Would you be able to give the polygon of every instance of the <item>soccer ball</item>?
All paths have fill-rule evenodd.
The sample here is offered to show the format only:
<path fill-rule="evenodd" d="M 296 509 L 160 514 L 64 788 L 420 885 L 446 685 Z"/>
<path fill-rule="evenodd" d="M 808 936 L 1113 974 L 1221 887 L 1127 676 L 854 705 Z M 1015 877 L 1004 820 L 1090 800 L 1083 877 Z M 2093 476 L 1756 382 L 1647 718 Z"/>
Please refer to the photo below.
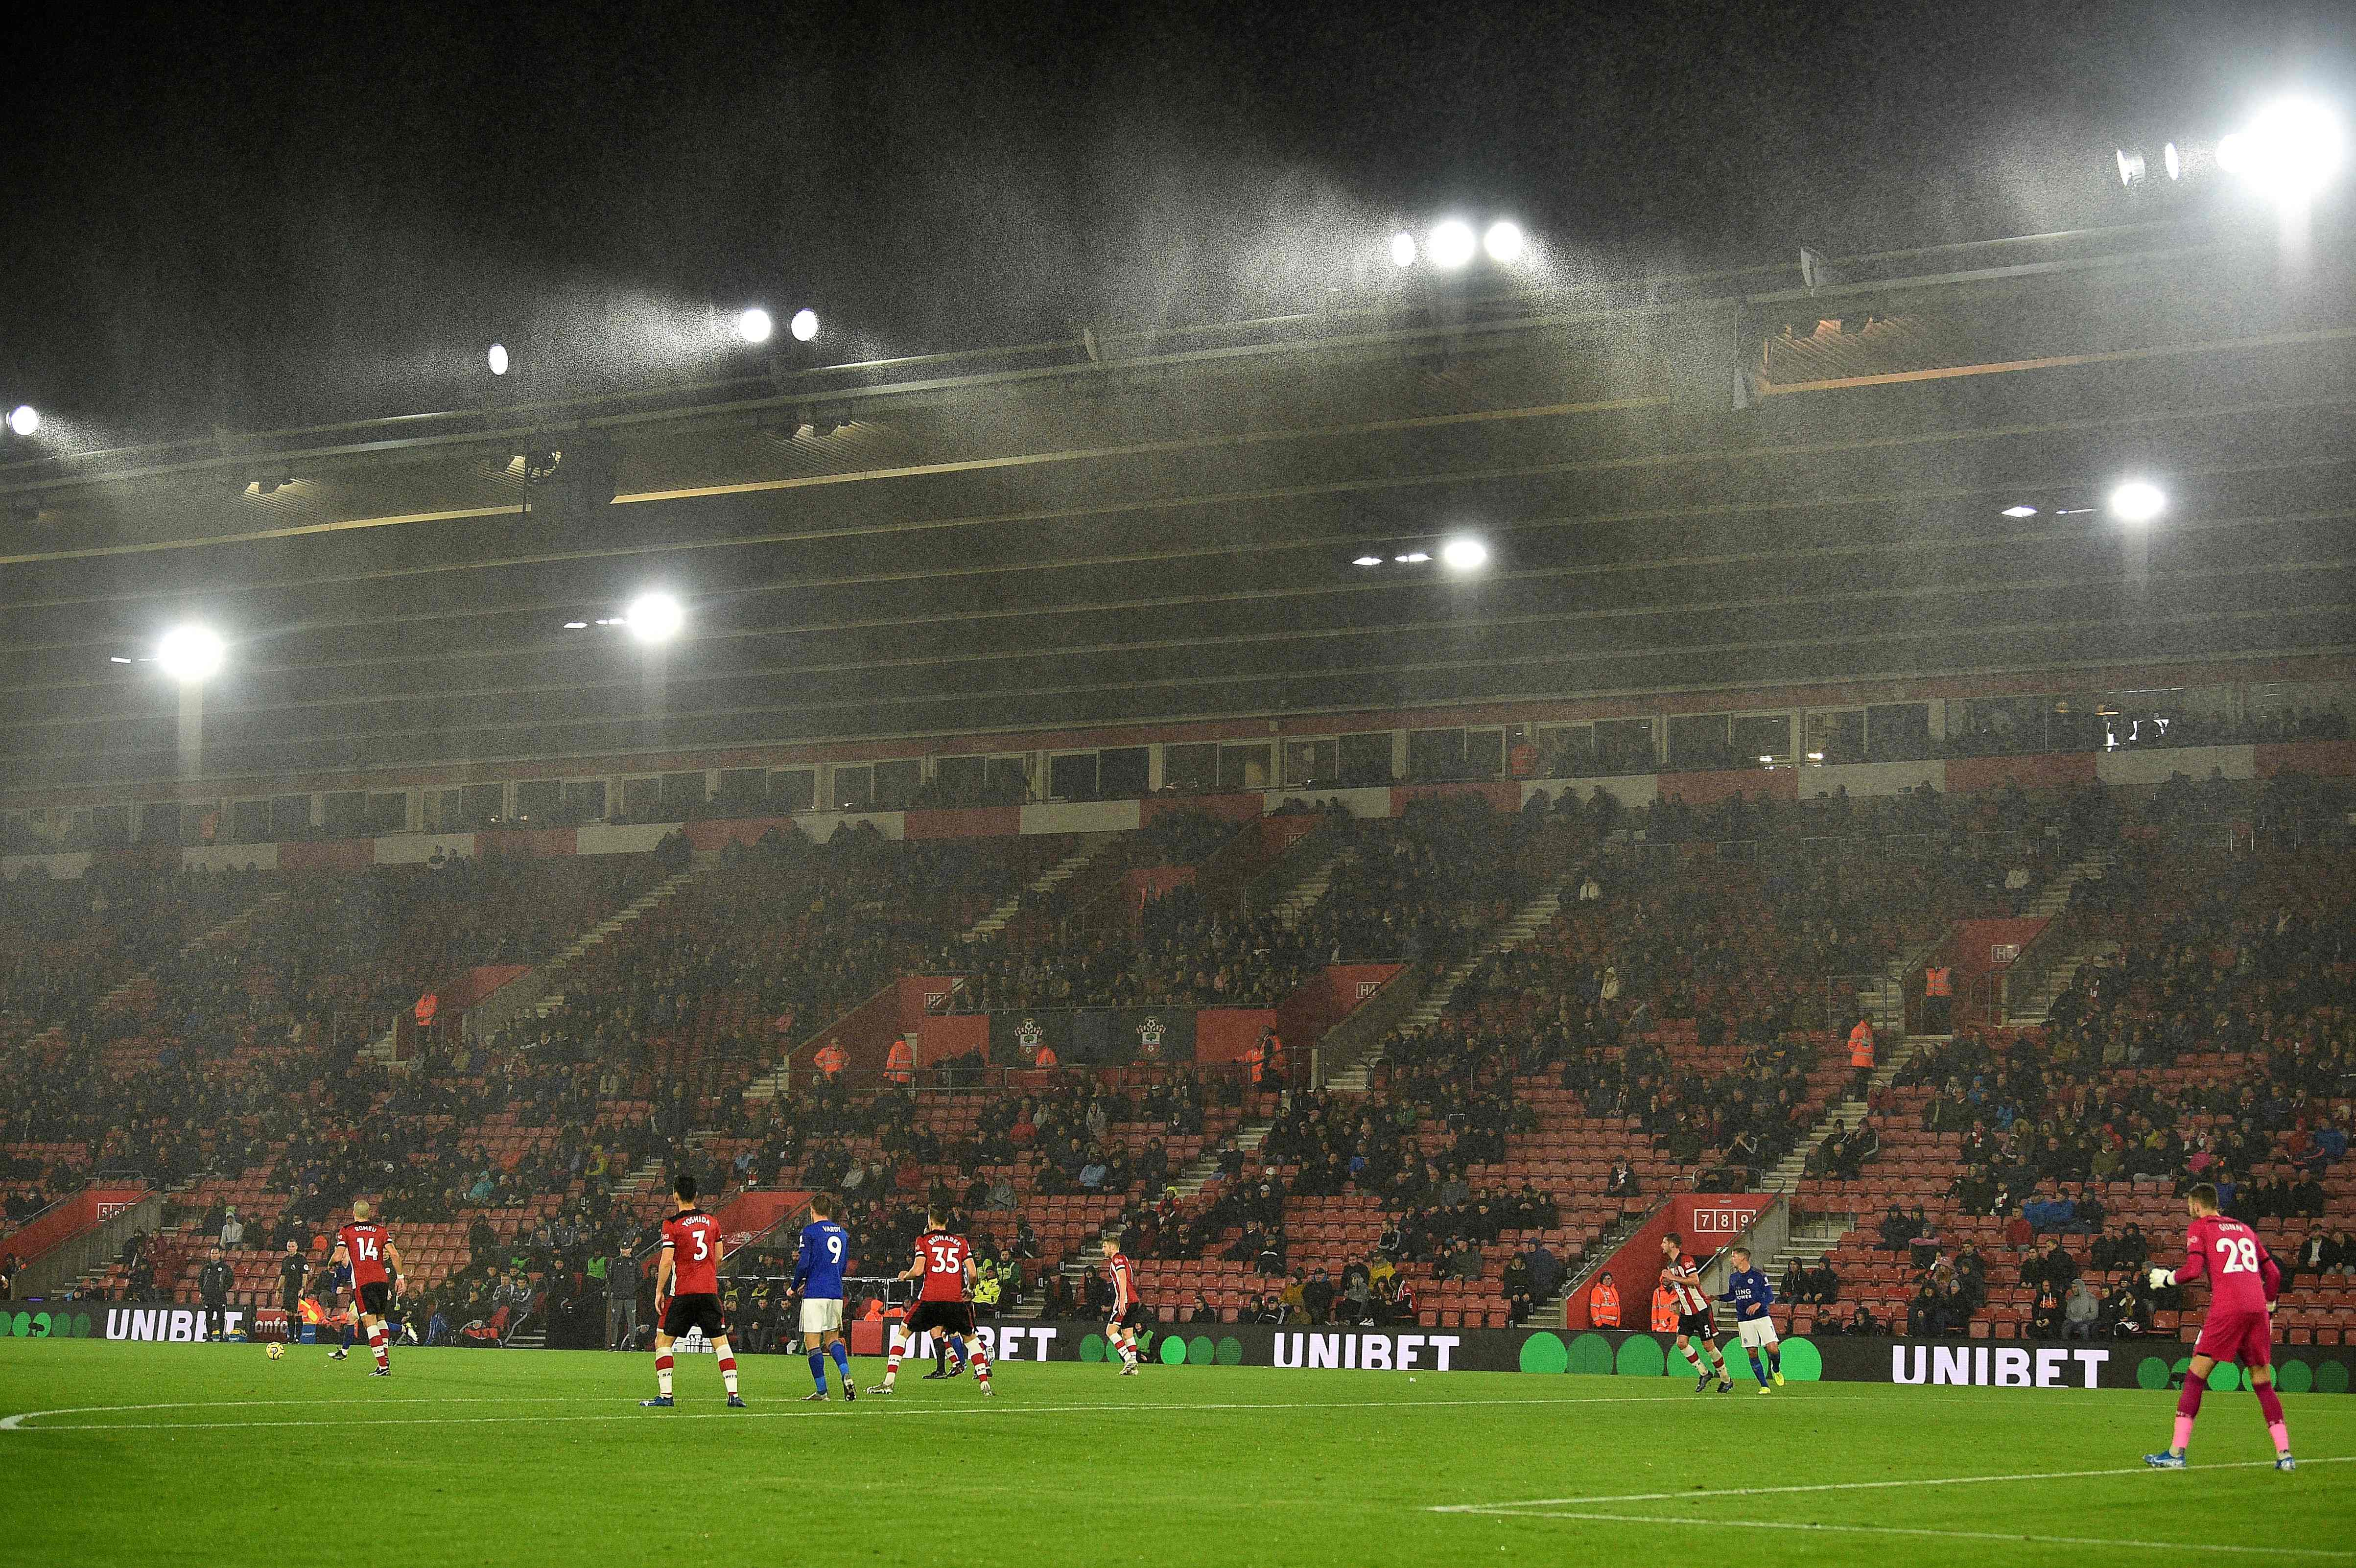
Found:
<path fill-rule="evenodd" d="M 285 1354 L 285 1347 L 282 1342 L 272 1341 L 265 1346 L 265 1357 L 273 1361 L 283 1360 Z"/>

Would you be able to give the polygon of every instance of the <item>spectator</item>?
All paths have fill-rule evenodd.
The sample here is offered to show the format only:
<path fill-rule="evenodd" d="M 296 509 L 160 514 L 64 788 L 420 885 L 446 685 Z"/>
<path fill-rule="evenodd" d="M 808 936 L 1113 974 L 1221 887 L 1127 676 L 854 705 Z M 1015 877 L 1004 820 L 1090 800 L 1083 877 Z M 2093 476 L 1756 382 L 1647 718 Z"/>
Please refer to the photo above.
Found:
<path fill-rule="evenodd" d="M 2102 1314 L 2103 1304 L 2086 1280 L 2082 1277 L 2073 1282 L 2063 1307 L 2064 1338 L 2090 1339 L 2095 1337 Z"/>
<path fill-rule="evenodd" d="M 234 1206 L 229 1206 L 225 1211 L 219 1235 L 220 1245 L 223 1250 L 235 1251 L 242 1246 L 245 1230 Z"/>

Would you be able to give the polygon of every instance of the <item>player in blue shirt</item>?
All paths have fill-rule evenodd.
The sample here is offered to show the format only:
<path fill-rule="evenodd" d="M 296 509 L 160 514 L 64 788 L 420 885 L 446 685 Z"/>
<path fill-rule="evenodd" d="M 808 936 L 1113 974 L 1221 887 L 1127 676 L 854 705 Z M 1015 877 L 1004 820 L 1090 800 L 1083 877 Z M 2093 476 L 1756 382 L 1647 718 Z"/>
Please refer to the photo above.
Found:
<path fill-rule="evenodd" d="M 1730 1271 L 1726 1288 L 1718 1298 L 1733 1306 L 1737 1315 L 1739 1335 L 1759 1384 L 1758 1392 L 1764 1396 L 1785 1381 L 1780 1369 L 1780 1341 L 1769 1309 L 1776 1299 L 1765 1272 L 1754 1266 L 1750 1250 L 1739 1245 L 1730 1250 Z"/>
<path fill-rule="evenodd" d="M 798 1253 L 792 1286 L 800 1296 L 800 1328 L 815 1383 L 815 1392 L 803 1398 L 809 1403 L 828 1400 L 826 1361 L 830 1350 L 839 1371 L 846 1402 L 856 1401 L 855 1388 L 850 1374 L 847 1346 L 842 1337 L 845 1269 L 851 1256 L 848 1232 L 830 1218 L 833 1204 L 830 1194 L 816 1194 L 809 1202 L 810 1221 L 800 1232 Z"/>

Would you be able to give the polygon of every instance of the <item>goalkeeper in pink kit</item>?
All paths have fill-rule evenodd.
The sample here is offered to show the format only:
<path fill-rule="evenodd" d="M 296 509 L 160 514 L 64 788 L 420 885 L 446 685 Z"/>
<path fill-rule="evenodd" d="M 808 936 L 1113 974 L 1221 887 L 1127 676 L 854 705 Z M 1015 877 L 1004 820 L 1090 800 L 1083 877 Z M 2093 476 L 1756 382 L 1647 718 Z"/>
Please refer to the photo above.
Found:
<path fill-rule="evenodd" d="M 2212 1369 L 2220 1361 L 2234 1361 L 2244 1369 L 2278 1455 L 2275 1467 L 2285 1472 L 2295 1468 L 2283 1409 L 2272 1379 L 2270 1314 L 2281 1290 L 2280 1268 L 2248 1225 L 2220 1214 L 2216 1187 L 2203 1182 L 2190 1189 L 2186 1203 L 2191 1215 L 2185 1264 L 2179 1270 L 2151 1269 L 2154 1288 L 2208 1277 L 2211 1282 L 2211 1304 L 2194 1349 L 2178 1406 L 2172 1443 L 2167 1452 L 2146 1455 L 2147 1464 L 2158 1468 L 2183 1468 L 2190 1434 Z"/>

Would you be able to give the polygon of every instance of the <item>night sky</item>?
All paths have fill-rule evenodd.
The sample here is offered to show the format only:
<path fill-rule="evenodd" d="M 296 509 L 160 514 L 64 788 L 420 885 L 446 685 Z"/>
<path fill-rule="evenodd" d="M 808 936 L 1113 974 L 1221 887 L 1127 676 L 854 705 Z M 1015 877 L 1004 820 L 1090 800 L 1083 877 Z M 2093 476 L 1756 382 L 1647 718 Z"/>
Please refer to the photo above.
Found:
<path fill-rule="evenodd" d="M 1756 3 L 1746 5 L 1037 6 L 494 6 L 44 8 L 40 24 L 12 19 L 0 197 L 0 403 L 30 400 L 109 440 L 453 406 L 478 383 L 482 346 L 504 338 L 551 389 L 730 369 L 701 336 L 716 312 L 749 302 L 821 312 L 828 360 L 1063 336 L 1085 322 L 1192 322 L 1355 300 L 1382 281 L 1384 236 L 1445 213 L 1515 216 L 1546 246 L 1550 280 L 1778 261 L 1804 241 L 1834 253 L 2149 218 L 2109 173 L 2115 142 L 2211 139 L 2277 90 L 2356 102 L 2349 5 Z"/>

